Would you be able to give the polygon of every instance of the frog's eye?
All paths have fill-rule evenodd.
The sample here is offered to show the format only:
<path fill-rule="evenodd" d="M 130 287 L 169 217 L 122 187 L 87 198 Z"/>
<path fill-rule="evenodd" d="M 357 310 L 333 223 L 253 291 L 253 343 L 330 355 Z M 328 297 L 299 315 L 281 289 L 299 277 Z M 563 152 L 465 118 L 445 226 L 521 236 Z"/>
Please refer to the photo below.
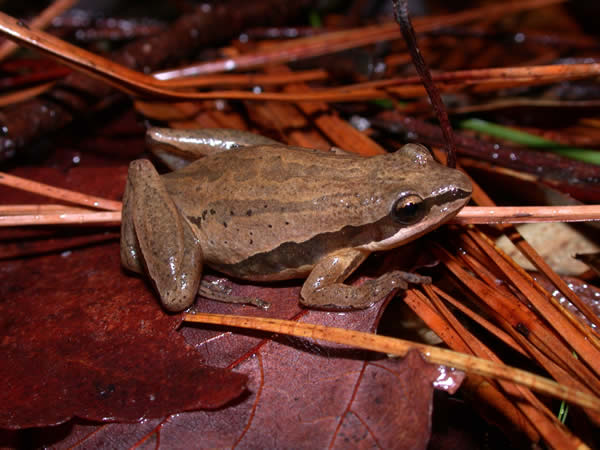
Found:
<path fill-rule="evenodd" d="M 403 224 L 412 224 L 420 220 L 425 214 L 425 205 L 421 197 L 415 194 L 408 194 L 399 198 L 394 204 L 392 208 L 392 215 L 395 220 Z"/>

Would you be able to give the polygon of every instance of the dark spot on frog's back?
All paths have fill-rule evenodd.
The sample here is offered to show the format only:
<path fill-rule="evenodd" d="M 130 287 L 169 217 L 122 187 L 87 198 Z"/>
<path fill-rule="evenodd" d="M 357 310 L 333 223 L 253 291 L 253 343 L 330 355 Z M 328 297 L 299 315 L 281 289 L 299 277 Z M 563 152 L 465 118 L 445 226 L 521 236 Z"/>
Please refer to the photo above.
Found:
<path fill-rule="evenodd" d="M 202 218 L 200 217 L 191 216 L 187 216 L 188 220 L 190 220 L 190 222 L 194 224 L 199 228 L 201 227 Z"/>

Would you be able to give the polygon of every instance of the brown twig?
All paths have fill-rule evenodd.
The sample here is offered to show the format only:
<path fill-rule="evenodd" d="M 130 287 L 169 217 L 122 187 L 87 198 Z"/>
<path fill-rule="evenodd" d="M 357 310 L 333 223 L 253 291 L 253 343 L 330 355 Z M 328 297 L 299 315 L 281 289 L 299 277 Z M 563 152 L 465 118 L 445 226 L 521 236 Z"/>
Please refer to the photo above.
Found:
<path fill-rule="evenodd" d="M 303 102 L 297 104 L 297 108 L 308 117 L 312 119 L 316 127 L 337 146 L 346 150 L 352 152 L 365 156 L 371 156 L 385 153 L 384 149 L 372 139 L 352 126 L 349 122 L 339 117 L 337 113 L 331 110 L 325 102 Z M 285 91 L 290 92 L 305 93 L 313 91 L 309 86 L 303 83 L 297 83 L 286 86 Z M 285 73 L 291 73 L 290 69 L 284 66 L 280 66 L 275 70 Z"/>
<path fill-rule="evenodd" d="M 109 212 L 79 213 L 50 213 L 36 214 L 0 216 L 0 227 L 15 226 L 49 225 L 84 224 L 118 224 L 121 220 L 121 212 L 113 211 Z"/>
<path fill-rule="evenodd" d="M 587 317 L 590 322 L 600 326 L 600 319 L 594 312 L 590 306 L 584 302 L 574 291 L 569 288 L 567 284 L 523 237 L 517 228 L 512 224 L 504 223 L 498 226 L 526 258 L 545 276 L 556 286 L 561 293 Z M 476 182 L 472 180 L 473 188 L 473 200 L 479 205 L 491 208 L 497 207 L 494 202 L 479 186 Z M 590 329 L 581 330 L 586 336 L 596 347 L 600 347 L 597 338 Z M 578 211 L 587 210 L 595 215 L 594 211 L 599 209 L 600 205 L 578 205 L 584 207 Z M 583 325 L 573 317 L 566 310 L 562 312 L 577 327 L 583 327 Z M 526 211 L 519 211 L 516 215 L 520 216 Z M 568 206 L 558 208 L 566 208 L 565 212 L 569 211 Z M 536 282 L 536 287 L 544 291 Z M 549 212 L 554 207 L 547 207 Z M 561 311 L 565 308 L 557 306 Z"/>
<path fill-rule="evenodd" d="M 76 2 L 76 0 L 55 0 L 44 10 L 27 25 L 33 29 L 44 29 L 50 24 L 52 20 L 73 6 Z M 7 41 L 0 46 L 0 61 L 4 59 L 19 47 L 15 42 Z"/>
<path fill-rule="evenodd" d="M 169 87 L 152 77 L 128 68 L 111 60 L 87 51 L 41 31 L 28 29 L 19 21 L 5 14 L 0 12 L 0 31 L 21 44 L 46 53 L 83 72 L 90 76 L 100 79 L 127 93 L 156 100 L 186 100 L 219 99 L 290 101 L 350 101 L 381 96 L 378 92 L 371 90 L 366 91 L 358 90 L 347 93 L 336 92 L 332 95 L 326 90 L 318 92 L 300 93 L 256 93 L 244 91 L 214 91 L 208 92 L 178 91 Z"/>
<path fill-rule="evenodd" d="M 504 425 L 501 421 L 499 425 L 502 429 L 521 429 L 528 437 L 529 441 L 536 442 L 541 438 L 536 430 L 529 416 L 521 412 L 523 401 L 516 404 L 507 397 L 497 384 L 483 376 L 468 374 L 463 383 L 464 393 L 470 397 L 474 397 L 476 408 L 480 413 L 486 404 L 495 409 L 508 424 Z M 428 298 L 416 290 L 408 290 L 404 297 L 404 301 L 424 322 L 430 328 L 453 350 L 463 353 L 471 353 L 465 341 L 442 317 L 435 309 Z M 498 423 L 498 413 L 493 413 L 494 422 Z"/>
<path fill-rule="evenodd" d="M 594 221 L 600 220 L 600 205 L 577 205 L 573 206 L 522 206 L 500 207 L 466 207 L 453 219 L 453 223 L 464 224 L 487 224 L 510 223 L 553 222 L 571 222 Z"/>
<path fill-rule="evenodd" d="M 106 59 L 42 32 L 23 28 L 20 22 L 0 12 L 0 31 L 20 43 L 45 52 L 92 76 L 100 78 L 127 92 L 161 99 L 182 100 L 215 98 L 258 99 L 255 94 L 240 92 L 216 92 L 209 94 L 189 93 L 185 94 L 173 92 L 172 89 L 193 85 L 200 82 L 172 80 L 172 78 L 207 73 L 208 71 L 196 71 L 191 68 L 176 69 L 175 71 L 157 73 L 154 78 Z M 356 99 L 381 97 L 382 94 L 371 89 L 366 91 L 356 87 L 354 97 L 347 97 L 348 94 L 333 97 L 324 95 L 314 98 L 310 96 L 300 98 L 288 97 L 275 94 L 263 94 L 260 98 L 266 100 L 297 101 L 307 100 L 340 101 L 348 101 Z M 353 42 L 347 38 L 348 32 L 334 32 L 329 40 L 320 36 L 315 38 L 317 46 L 322 47 L 321 53 L 310 54 L 308 45 L 300 45 L 293 43 L 302 56 L 306 57 L 342 49 L 332 48 L 332 43 L 338 41 L 348 48 L 348 46 L 364 45 L 363 41 Z M 451 16 L 445 21 L 452 22 L 470 20 L 487 11 L 486 7 L 466 15 Z M 370 28 L 362 32 L 361 39 L 382 32 L 382 26 Z M 222 70 L 242 65 L 241 61 L 229 59 L 222 63 Z M 293 52 L 290 45 L 282 46 L 277 52 L 289 59 Z M 539 0 L 532 2 L 524 2 L 517 10 L 540 6 Z M 272 63 L 279 60 L 271 57 L 254 57 L 262 64 L 267 62 Z M 427 21 L 435 27 L 439 26 L 439 18 L 434 18 Z M 432 26 L 424 22 L 422 28 L 427 29 Z M 214 67 L 209 71 L 214 73 Z"/>
<path fill-rule="evenodd" d="M 274 73 L 262 74 L 221 74 L 214 76 L 204 76 L 186 77 L 160 82 L 160 85 L 173 89 L 196 88 L 212 86 L 265 86 L 312 81 L 323 80 L 328 77 L 327 71 L 320 69 L 314 69 L 310 70 L 297 71 L 281 74 Z"/>
<path fill-rule="evenodd" d="M 430 70 L 419 49 L 411 21 L 408 9 L 408 0 L 393 0 L 395 18 L 399 25 L 417 72 L 427 92 L 440 125 L 441 130 L 444 137 L 444 147 L 447 155 L 446 164 L 453 169 L 456 165 L 456 153 L 454 139 L 454 135 L 446 109 L 437 86 L 433 82 Z"/>
<path fill-rule="evenodd" d="M 93 212 L 87 208 L 74 207 L 57 204 L 16 204 L 14 205 L 0 205 L 0 216 L 8 216 L 31 215 L 54 213 L 61 214 L 86 213 Z"/>
<path fill-rule="evenodd" d="M 577 222 L 596 221 L 600 220 L 600 205 L 583 205 L 581 206 L 551 207 L 544 206 L 534 207 L 466 207 L 450 222 L 459 224 L 525 223 L 540 222 Z M 107 208 L 105 203 L 101 203 L 103 209 L 116 212 L 110 213 L 89 212 L 85 213 L 75 213 L 69 212 L 14 215 L 0 216 L 0 226 L 12 226 L 62 224 L 90 224 L 115 223 L 120 221 L 119 202 L 112 202 L 111 207 Z M 79 203 L 91 206 L 89 202 L 94 203 L 96 197 L 89 197 L 81 194 L 87 203 Z M 42 196 L 46 194 L 40 191 L 34 191 Z M 92 207 L 99 208 L 100 204 Z M 78 204 L 75 200 L 68 200 Z"/>
<path fill-rule="evenodd" d="M 519 400 L 515 402 L 517 406 L 552 447 L 559 448 L 567 448 L 574 444 L 581 444 L 578 438 L 570 434 L 567 430 L 563 429 L 557 419 L 545 405 L 533 395 L 531 391 L 521 386 L 511 384 L 501 379 L 497 381 L 501 388 L 511 397 Z M 424 289 L 437 310 L 442 315 L 453 330 L 455 335 L 464 343 L 463 347 L 467 348 L 467 353 L 499 363 L 503 361 L 474 335 L 460 322 L 454 316 L 430 287 L 424 285 Z"/>
<path fill-rule="evenodd" d="M 495 268 L 495 263 L 482 253 L 480 248 L 470 237 L 463 233 L 459 235 L 457 246 L 464 250 L 459 256 L 472 270 L 477 275 L 484 280 L 488 287 L 502 294 L 495 299 L 481 297 L 481 305 L 519 344 L 540 366 L 545 368 L 558 382 L 589 392 L 600 392 L 600 388 L 594 374 L 578 360 L 569 357 L 570 347 L 570 332 L 565 342 L 556 339 L 535 316 L 524 309 L 521 301 L 514 296 L 509 284 L 514 284 L 514 275 L 504 271 L 498 275 L 489 276 L 486 266 Z M 478 295 L 485 295 L 484 291 L 477 287 L 480 281 L 461 274 L 453 260 L 448 267 L 467 285 Z M 600 423 L 600 415 L 586 409 L 588 415 L 596 424 Z M 520 291 L 530 301 L 539 305 L 538 301 L 529 297 L 530 292 Z M 591 340 L 595 337 L 583 330 L 581 332 Z M 560 331 L 554 330 L 557 334 L 564 335 L 564 326 Z M 505 284 L 498 284 L 499 279 L 505 280 Z M 513 316 L 519 317 L 516 325 Z M 548 323 L 548 327 L 552 328 L 554 324 Z M 504 302 L 504 306 L 500 306 L 500 302 Z M 547 315 L 543 311 L 540 315 Z M 577 321 L 576 326 L 582 323 Z M 507 305 L 510 311 L 506 310 Z"/>
<path fill-rule="evenodd" d="M 538 312 L 557 332 L 561 336 L 577 351 L 578 357 L 583 360 L 595 371 L 596 376 L 600 382 L 600 352 L 581 331 L 576 327 L 557 309 L 547 301 L 546 296 L 542 294 L 534 287 L 530 276 L 521 268 L 515 264 L 499 249 L 491 243 L 487 237 L 481 233 L 469 232 L 469 235 L 477 244 L 494 262 L 511 281 L 527 298 Z"/>
<path fill-rule="evenodd" d="M 473 320 L 514 350 L 526 356 L 527 354 L 521 347 L 512 337 L 479 315 L 451 296 L 434 285 L 431 287 L 435 293 Z"/>
<path fill-rule="evenodd" d="M 14 104 L 34 97 L 46 91 L 51 88 L 54 84 L 54 82 L 50 82 L 16 91 L 11 92 L 7 94 L 0 96 L 0 108 Z"/>
<path fill-rule="evenodd" d="M 140 72 L 154 71 L 169 65 L 179 64 L 197 49 L 210 43 L 226 41 L 248 27 L 266 24 L 276 25 L 287 21 L 312 4 L 313 0 L 300 0 L 293 2 L 282 2 L 278 0 L 256 0 L 252 2 L 236 1 L 234 7 L 221 1 L 209 9 L 199 6 L 183 15 L 162 32 L 130 43 L 110 54 L 110 60 Z M 74 71 L 63 81 L 58 83 L 43 96 L 0 110 L 0 127 L 4 131 L 0 138 L 0 161 L 14 157 L 23 148 L 35 140 L 72 122 L 75 118 L 87 115 L 101 107 L 105 108 L 124 98 L 106 83 Z"/>
<path fill-rule="evenodd" d="M 442 92 L 459 90 L 475 84 L 479 85 L 487 83 L 492 84 L 504 83 L 510 85 L 516 85 L 539 84 L 540 82 L 549 83 L 566 80 L 571 80 L 598 76 L 600 72 L 600 63 L 580 63 L 578 64 L 563 64 L 520 67 L 502 67 L 452 71 L 432 74 L 433 81 L 440 86 Z M 398 95 L 409 95 L 413 96 L 424 88 L 420 83 L 420 77 L 396 77 L 360 83 L 339 87 L 339 91 L 374 89 L 387 89 Z M 411 85 L 407 90 L 393 89 L 394 87 Z"/>
<path fill-rule="evenodd" d="M 106 199 L 48 185 L 19 177 L 2 172 L 0 172 L 0 184 L 38 194 L 44 196 L 61 200 L 85 206 L 96 209 L 102 209 L 112 211 L 120 211 L 122 207 L 121 202 Z"/>
<path fill-rule="evenodd" d="M 184 76 L 196 76 L 236 70 L 246 70 L 269 64 L 290 62 L 303 58 L 319 56 L 375 43 L 401 38 L 396 22 L 360 27 L 353 29 L 326 33 L 269 46 L 265 49 L 235 57 L 191 65 L 180 68 L 162 71 L 155 73 L 155 77 L 161 80 L 167 80 Z M 529 0 L 527 1 L 515 1 L 498 5 L 491 5 L 472 9 L 453 14 L 415 18 L 414 23 L 415 29 L 419 32 L 426 32 L 453 25 L 463 24 L 471 21 L 503 16 L 531 9 L 536 9 L 563 2 L 565 0 Z"/>
<path fill-rule="evenodd" d="M 597 375 L 580 361 L 574 357 L 571 349 L 565 346 L 563 341 L 538 318 L 535 313 L 518 300 L 512 293 L 499 289 L 497 285 L 489 285 L 467 271 L 458 260 L 445 250 L 437 246 L 432 246 L 431 250 L 441 259 L 449 270 L 460 280 L 462 284 L 476 295 L 486 307 L 512 327 L 527 335 L 528 338 L 554 361 L 565 369 L 571 371 L 576 376 L 586 381 L 595 392 L 600 392 L 600 383 L 597 379 Z"/>
<path fill-rule="evenodd" d="M 175 61 L 188 54 L 196 47 L 213 40 L 228 38 L 245 27 L 283 20 L 308 4 L 308 0 L 299 1 L 285 6 L 277 0 L 265 0 L 248 5 L 242 4 L 237 10 L 234 18 L 218 6 L 207 13 L 200 8 L 180 19 L 162 34 L 134 42 L 111 56 L 112 60 L 137 70 L 156 70 L 167 61 Z M 60 83 L 48 92 L 44 99 L 31 99 L 0 113 L 0 123 L 9 132 L 4 136 L 0 136 L 0 160 L 14 157 L 18 150 L 45 133 L 58 129 L 71 122 L 77 113 L 88 111 L 102 98 L 105 105 L 115 101 L 114 92 L 104 84 L 91 80 L 83 74 L 73 73 L 64 83 Z M 565 0 L 527 0 L 483 7 L 445 16 L 419 19 L 416 23 L 418 30 L 427 31 L 438 27 L 455 25 L 483 18 L 498 17 L 521 11 L 560 3 Z M 387 39 L 396 39 L 399 34 L 395 23 L 352 30 L 352 35 L 345 31 L 333 37 L 339 41 L 355 46 Z M 382 97 L 379 91 L 372 90 L 346 99 Z M 323 96 L 314 94 L 302 98 L 323 101 L 329 99 L 342 100 L 339 96 Z M 306 43 L 294 42 L 303 55 L 309 56 Z M 337 50 L 328 41 L 324 41 L 323 53 Z M 297 100 L 298 96 L 278 95 L 278 100 Z M 228 58 L 218 70 L 226 70 L 232 61 Z M 288 46 L 278 50 L 283 54 L 293 54 Z M 257 95 L 247 93 L 242 97 L 254 100 L 258 99 Z M 252 58 L 261 64 L 274 59 Z M 22 27 L 15 27 L 13 32 L 19 38 Z M 359 40 L 366 36 L 370 38 L 367 43 Z M 240 62 L 236 60 L 237 68 Z"/>
<path fill-rule="evenodd" d="M 25 86 L 29 86 L 41 83 L 54 81 L 62 79 L 72 71 L 68 68 L 59 66 L 57 67 L 48 69 L 41 72 L 33 72 L 6 77 L 0 79 L 0 90 L 4 91 L 10 89 L 16 89 Z"/>

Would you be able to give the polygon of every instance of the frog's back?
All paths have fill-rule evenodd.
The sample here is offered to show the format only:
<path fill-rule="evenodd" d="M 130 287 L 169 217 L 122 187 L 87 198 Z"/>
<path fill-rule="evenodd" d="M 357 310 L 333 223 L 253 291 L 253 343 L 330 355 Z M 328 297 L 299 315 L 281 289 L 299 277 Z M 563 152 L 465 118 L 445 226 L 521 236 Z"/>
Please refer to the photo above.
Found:
<path fill-rule="evenodd" d="M 289 266 L 294 260 L 304 267 L 296 274 L 301 277 L 324 252 L 345 246 L 357 246 L 363 244 L 362 240 L 377 240 L 381 229 L 371 226 L 388 215 L 391 204 L 405 183 L 407 188 L 414 185 L 414 175 L 409 174 L 416 169 L 406 158 L 390 154 L 372 158 L 275 145 L 267 145 L 237 149 L 201 159 L 180 170 L 163 176 L 168 191 L 177 205 L 193 226 L 202 246 L 205 261 L 208 265 L 235 276 L 261 280 L 260 272 L 277 274 L 280 267 Z M 244 273 L 250 260 L 256 263 L 252 273 Z"/>

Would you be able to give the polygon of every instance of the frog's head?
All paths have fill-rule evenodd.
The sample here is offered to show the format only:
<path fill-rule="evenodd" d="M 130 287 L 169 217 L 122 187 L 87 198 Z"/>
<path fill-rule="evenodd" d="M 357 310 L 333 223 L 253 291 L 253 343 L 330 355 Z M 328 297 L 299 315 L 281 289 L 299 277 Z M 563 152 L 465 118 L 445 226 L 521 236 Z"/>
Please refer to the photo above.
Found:
<path fill-rule="evenodd" d="M 387 160 L 385 165 L 380 166 L 379 177 L 386 180 L 387 192 L 381 192 L 388 212 L 386 218 L 378 223 L 385 229 L 380 240 L 374 240 L 362 247 L 367 250 L 374 251 L 385 250 L 399 246 L 413 240 L 446 222 L 456 215 L 469 201 L 472 191 L 470 180 L 461 171 L 444 166 L 435 161 L 424 146 L 417 144 L 407 144 L 393 154 L 385 155 Z"/>

